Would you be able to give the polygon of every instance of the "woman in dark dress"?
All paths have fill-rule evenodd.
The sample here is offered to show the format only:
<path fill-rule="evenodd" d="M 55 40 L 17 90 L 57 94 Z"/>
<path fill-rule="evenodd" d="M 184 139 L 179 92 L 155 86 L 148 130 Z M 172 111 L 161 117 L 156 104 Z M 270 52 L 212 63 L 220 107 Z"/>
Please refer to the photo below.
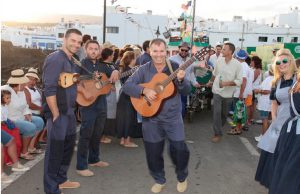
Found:
<path fill-rule="evenodd" d="M 291 103 L 291 117 L 287 120 L 283 126 L 274 155 L 275 160 L 276 164 L 272 180 L 270 187 L 269 194 L 300 194 L 300 70 L 298 76 L 298 81 L 293 87 L 291 91 L 290 97 Z"/>
<path fill-rule="evenodd" d="M 290 105 L 289 96 L 289 92 L 292 86 L 296 81 L 296 67 L 294 57 L 288 49 L 280 49 L 277 53 L 273 64 L 274 72 L 274 79 L 272 82 L 272 88 L 270 98 L 272 101 L 271 111 L 272 115 L 272 122 L 266 132 L 262 137 L 259 143 L 258 142 L 258 147 L 261 148 L 261 153 L 255 177 L 255 180 L 259 182 L 266 187 L 269 188 L 271 183 L 275 165 L 275 158 L 274 153 L 276 146 L 282 127 L 285 122 L 290 116 L 289 109 Z"/>
<path fill-rule="evenodd" d="M 116 115 L 117 123 L 116 130 L 117 128 L 118 137 L 121 139 L 119 144 L 125 147 L 137 147 L 139 146 L 132 142 L 130 137 L 132 132 L 137 125 L 137 119 L 136 112 L 131 102 L 130 97 L 123 92 L 121 92 L 118 103 L 117 104 L 117 113 Z M 136 62 L 136 60 L 135 55 L 133 51 L 126 51 L 123 56 L 120 62 L 120 67 L 119 65 L 121 72 L 123 72 L 128 71 L 135 66 Z M 126 78 L 121 79 L 121 83 L 124 84 L 128 77 L 124 77 Z"/>

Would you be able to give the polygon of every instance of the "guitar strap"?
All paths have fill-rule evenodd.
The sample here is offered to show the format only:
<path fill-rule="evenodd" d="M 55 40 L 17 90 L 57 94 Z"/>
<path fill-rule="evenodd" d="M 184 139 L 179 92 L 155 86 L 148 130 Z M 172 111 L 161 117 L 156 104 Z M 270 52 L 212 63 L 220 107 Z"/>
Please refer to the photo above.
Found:
<path fill-rule="evenodd" d="M 168 67 L 171 74 L 174 72 L 169 59 L 166 59 L 166 62 Z"/>
<path fill-rule="evenodd" d="M 89 71 L 86 67 L 83 66 L 79 60 L 78 60 L 73 56 L 71 57 L 76 65 L 81 68 L 85 70 L 88 74 L 93 75 L 93 73 Z"/>

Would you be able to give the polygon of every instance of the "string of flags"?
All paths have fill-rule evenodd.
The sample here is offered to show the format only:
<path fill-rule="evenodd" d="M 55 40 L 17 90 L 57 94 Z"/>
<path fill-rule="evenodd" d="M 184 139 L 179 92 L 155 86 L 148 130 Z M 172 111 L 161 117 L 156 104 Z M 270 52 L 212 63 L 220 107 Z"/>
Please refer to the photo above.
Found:
<path fill-rule="evenodd" d="M 182 41 L 189 42 L 190 42 L 192 29 L 192 15 L 190 7 L 191 7 L 192 3 L 192 1 L 187 1 L 186 3 L 181 5 L 181 7 L 183 10 L 183 11 L 178 19 L 180 27 L 180 36 L 182 39 Z M 188 13 L 188 10 L 190 9 L 190 13 Z"/>
<path fill-rule="evenodd" d="M 192 1 L 188 1 L 187 4 L 183 4 L 182 3 L 181 8 L 186 11 L 187 9 L 188 11 L 188 8 L 192 5 Z"/>

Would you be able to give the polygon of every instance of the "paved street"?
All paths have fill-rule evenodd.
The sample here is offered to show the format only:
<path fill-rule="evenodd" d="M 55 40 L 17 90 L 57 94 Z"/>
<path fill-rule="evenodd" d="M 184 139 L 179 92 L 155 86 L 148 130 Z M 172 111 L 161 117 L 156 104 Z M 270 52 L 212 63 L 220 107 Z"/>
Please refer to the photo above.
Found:
<path fill-rule="evenodd" d="M 225 135 L 221 142 L 217 144 L 211 143 L 212 130 L 211 126 L 212 120 L 212 113 L 206 111 L 197 113 L 192 123 L 185 122 L 187 141 L 191 154 L 189 166 L 188 189 L 185 193 L 192 194 L 266 194 L 267 190 L 254 181 L 254 176 L 259 157 L 258 151 L 253 137 L 259 133 L 260 124 L 251 126 L 250 131 L 246 132 L 239 136 L 233 136 Z M 63 190 L 65 194 L 93 194 L 97 193 L 106 194 L 150 194 L 150 188 L 154 182 L 148 173 L 142 140 L 141 139 L 135 140 L 139 146 L 138 148 L 125 148 L 120 146 L 115 138 L 112 144 L 101 145 L 101 152 L 102 160 L 109 162 L 111 165 L 106 168 L 98 168 L 92 167 L 91 170 L 95 172 L 95 176 L 87 178 L 78 176 L 75 171 L 76 159 L 76 151 L 74 154 L 71 166 L 69 172 L 69 179 L 81 182 L 81 187 L 78 189 Z M 3 194 L 43 194 L 43 159 L 28 172 L 22 175 L 13 183 L 2 190 Z M 173 166 L 165 151 L 165 166 L 167 182 L 165 187 L 161 194 L 172 194 L 177 193 L 176 188 L 176 178 Z"/>

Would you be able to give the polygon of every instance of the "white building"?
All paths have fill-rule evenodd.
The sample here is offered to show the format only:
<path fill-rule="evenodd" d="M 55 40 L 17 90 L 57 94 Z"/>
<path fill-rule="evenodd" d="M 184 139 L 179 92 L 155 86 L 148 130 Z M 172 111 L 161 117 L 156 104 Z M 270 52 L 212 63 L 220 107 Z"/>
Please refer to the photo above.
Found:
<path fill-rule="evenodd" d="M 219 21 L 212 19 L 195 18 L 195 30 L 194 37 L 200 39 L 204 36 L 213 47 L 218 42 L 230 41 L 238 47 L 254 47 L 264 45 L 270 45 L 276 43 L 289 43 L 293 42 L 300 43 L 300 11 L 296 8 L 289 13 L 279 15 L 264 21 L 262 24 L 255 21 L 247 20 L 243 20 L 241 16 L 235 16 L 232 21 Z M 163 38 L 163 33 L 168 29 L 173 30 L 171 35 L 178 35 L 179 23 L 175 24 L 177 19 L 170 19 L 166 16 L 152 15 L 151 10 L 144 14 L 134 14 L 128 13 L 128 8 L 107 6 L 106 29 L 106 40 L 120 48 L 126 44 L 141 44 L 146 40 L 152 39 L 157 37 L 156 33 L 159 28 L 160 36 L 158 37 Z M 92 39 L 97 40 L 101 43 L 103 39 L 102 35 L 103 33 L 102 20 L 99 18 L 99 24 L 82 24 L 78 21 L 70 22 L 66 22 L 62 19 L 60 23 L 51 28 L 37 28 L 33 29 L 23 28 L 15 28 L 2 26 L 1 31 L 2 39 L 10 41 L 17 46 L 55 49 L 61 46 L 65 31 L 69 28 L 78 28 L 82 33 L 91 35 Z"/>

